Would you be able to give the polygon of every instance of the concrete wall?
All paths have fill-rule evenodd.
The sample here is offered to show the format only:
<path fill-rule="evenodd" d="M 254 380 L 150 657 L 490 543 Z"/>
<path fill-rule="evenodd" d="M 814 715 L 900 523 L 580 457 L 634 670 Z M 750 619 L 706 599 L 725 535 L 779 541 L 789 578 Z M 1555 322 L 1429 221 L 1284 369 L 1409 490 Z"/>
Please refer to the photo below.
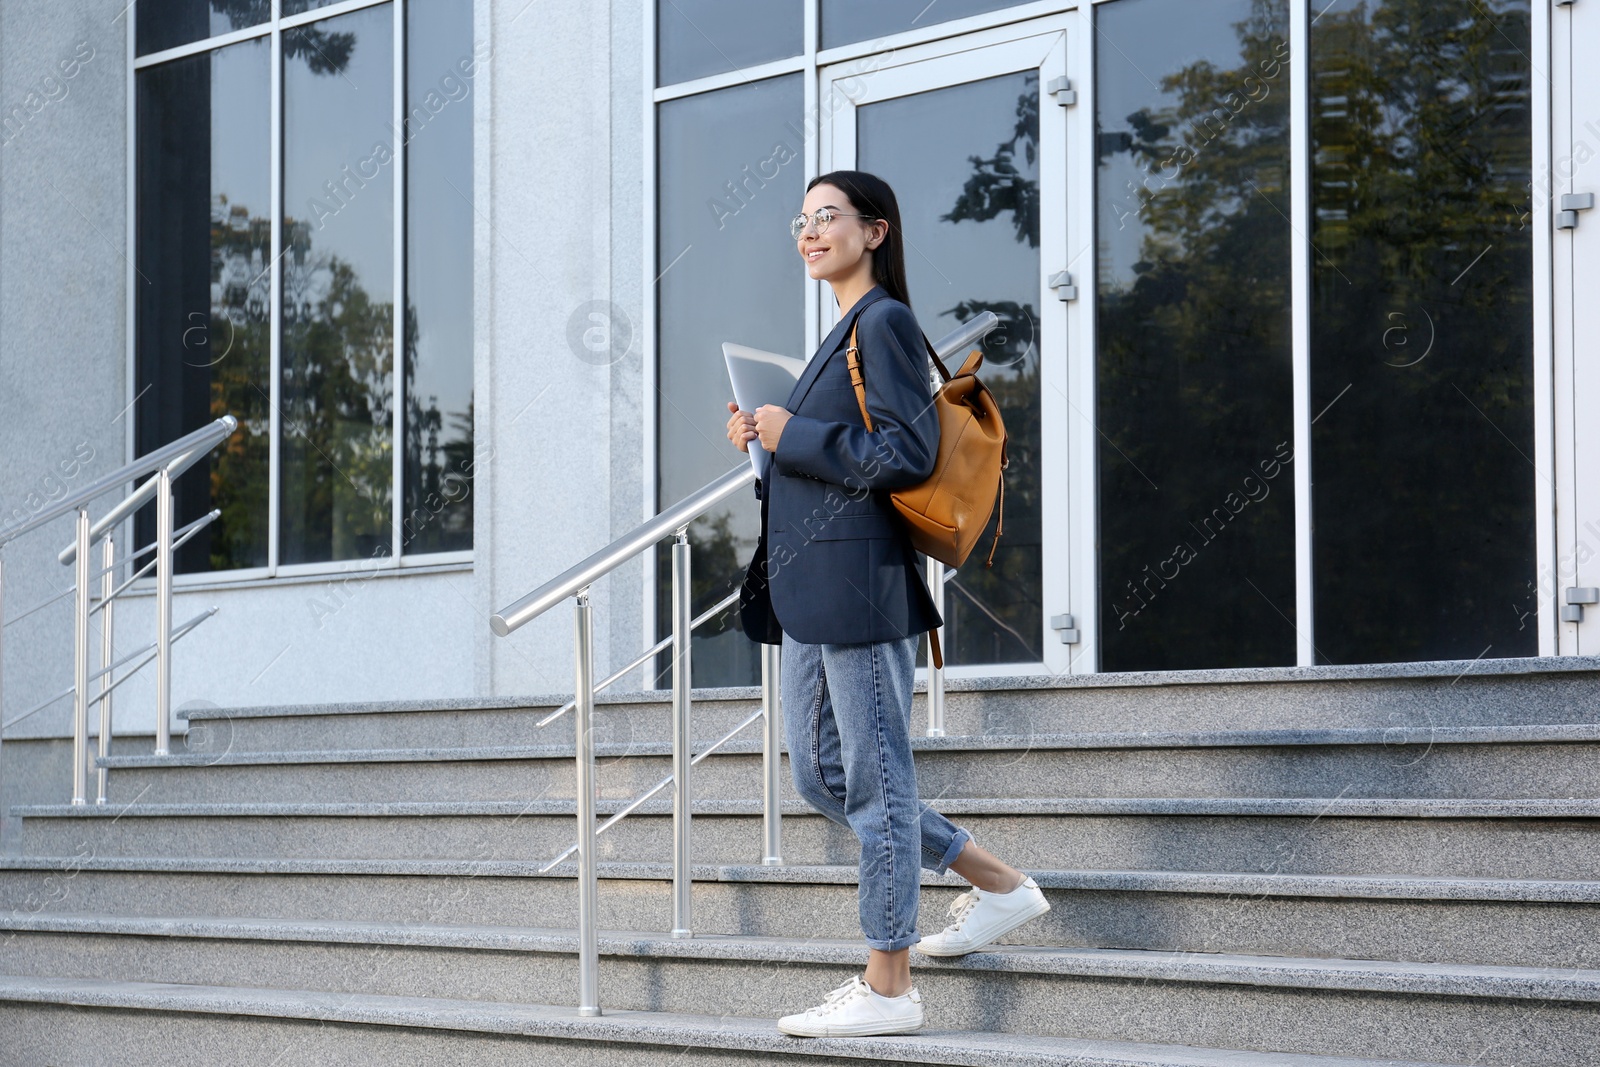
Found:
<path fill-rule="evenodd" d="M 642 8 L 639 0 L 618 0 L 610 7 L 526 7 L 526 0 L 507 0 L 493 4 L 490 114 L 478 113 L 479 253 L 488 263 L 480 271 L 479 344 L 478 440 L 493 447 L 477 520 L 478 587 L 485 617 L 641 521 L 641 224 Z M 480 693 L 560 692 L 571 687 L 572 610 L 562 605 L 505 639 L 491 637 L 485 622 L 477 631 Z M 597 661 L 616 662 L 641 649 L 641 565 L 633 562 L 593 588 Z"/>
<path fill-rule="evenodd" d="M 125 21 L 118 16 L 126 0 L 90 0 L 45 4 L 23 0 L 0 0 L 0 525 L 34 513 L 123 463 L 126 417 L 125 324 Z M 8 719 L 71 682 L 71 600 L 64 600 L 6 630 L 4 652 L 4 707 Z M 69 516 L 6 547 L 5 616 L 10 617 L 71 584 L 73 572 L 54 561 L 55 553 L 73 537 Z M 70 721 L 70 702 L 62 701 L 30 718 L 27 727 L 62 732 Z"/>

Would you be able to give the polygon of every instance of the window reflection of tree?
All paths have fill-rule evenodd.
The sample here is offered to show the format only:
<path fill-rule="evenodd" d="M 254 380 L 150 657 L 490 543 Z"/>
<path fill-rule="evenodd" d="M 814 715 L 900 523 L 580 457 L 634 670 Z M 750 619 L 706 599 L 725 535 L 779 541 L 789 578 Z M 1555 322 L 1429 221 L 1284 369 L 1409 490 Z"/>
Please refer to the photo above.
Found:
<path fill-rule="evenodd" d="M 391 303 L 374 301 L 359 283 L 355 269 L 339 255 L 313 252 L 309 222 L 285 219 L 291 251 L 281 259 L 284 353 L 282 431 L 287 442 L 299 437 L 305 444 L 286 447 L 285 505 L 282 510 L 284 543 L 302 560 L 323 560 L 385 554 L 392 486 L 392 398 L 393 312 Z"/>
<path fill-rule="evenodd" d="M 355 34 L 330 32 L 313 24 L 291 30 L 283 35 L 283 52 L 286 60 L 304 59 L 313 73 L 332 73 L 344 68 L 355 42 Z M 271 19 L 271 0 L 211 0 L 211 11 L 229 21 L 229 31 L 263 25 Z M 297 14 L 311 9 L 311 4 L 290 2 L 283 5 L 285 15 Z"/>
<path fill-rule="evenodd" d="M 210 529 L 209 569 L 220 570 L 264 565 L 267 561 L 267 525 L 269 489 L 270 404 L 263 390 L 270 378 L 270 291 L 266 270 L 270 257 L 271 224 L 267 215 L 253 215 L 248 205 L 232 202 L 225 192 L 213 198 L 211 217 L 211 264 L 212 302 L 205 346 L 187 346 L 186 359 L 192 366 L 210 365 L 210 418 L 232 413 L 240 422 L 240 429 L 213 453 L 210 461 L 211 505 L 223 513 Z"/>
<path fill-rule="evenodd" d="M 937 314 L 954 318 L 950 327 L 927 324 L 924 332 L 937 336 L 985 312 L 993 312 L 1001 322 L 983 343 L 984 363 L 979 376 L 997 399 L 1007 429 L 1009 465 L 1005 473 L 1004 511 L 993 514 L 973 554 L 948 583 L 946 646 L 951 663 L 996 663 L 1042 660 L 1042 529 L 1040 447 L 1040 368 L 1037 341 L 1039 314 L 1031 301 L 965 299 Z M 969 156 L 973 171 L 942 221 L 986 223 L 1008 214 L 1016 241 L 1037 253 L 1040 244 L 1038 163 L 1039 99 L 1037 71 L 1026 71 L 1015 107 L 1012 137 L 999 143 L 991 157 Z M 997 525 L 1003 521 L 1004 531 L 995 548 L 992 567 L 985 565 Z M 949 362 L 958 365 L 966 356 L 962 353 Z"/>
<path fill-rule="evenodd" d="M 1528 0 L 1383 0 L 1327 13 L 1314 30 L 1311 70 L 1320 95 L 1313 111 L 1316 214 L 1313 237 L 1322 255 L 1313 259 L 1313 405 L 1325 404 L 1349 384 L 1349 393 L 1314 427 L 1315 511 L 1337 519 L 1319 527 L 1315 558 L 1318 648 L 1332 663 L 1536 655 L 1536 632 L 1518 613 L 1536 606 L 1527 595 L 1535 576 L 1533 407 L 1532 230 L 1526 223 L 1531 186 L 1531 12 Z"/>
<path fill-rule="evenodd" d="M 1235 24 L 1238 52 L 1222 66 L 1208 56 L 1157 78 L 1162 106 L 1147 106 L 1125 117 L 1130 130 L 1101 132 L 1099 220 L 1103 240 L 1125 225 L 1139 228 L 1139 256 L 1131 283 L 1108 275 L 1098 291 L 1097 425 L 1101 435 L 1100 482 L 1101 670 L 1127 670 L 1269 665 L 1294 662 L 1294 634 L 1275 609 L 1293 618 L 1293 493 L 1281 474 L 1268 497 L 1239 511 L 1213 544 L 1200 539 L 1190 524 L 1210 514 L 1279 442 L 1293 439 L 1289 331 L 1288 123 L 1287 8 L 1284 0 L 1252 0 L 1248 16 Z M 1125 152 L 1137 166 L 1136 185 L 1119 191 L 1108 177 L 1107 159 Z M 1195 547 L 1198 558 L 1164 583 L 1150 578 L 1183 542 Z M 1155 12 L 1147 5 L 1123 9 L 1112 35 Z M 1108 5 L 1101 18 L 1118 18 L 1120 5 Z"/>

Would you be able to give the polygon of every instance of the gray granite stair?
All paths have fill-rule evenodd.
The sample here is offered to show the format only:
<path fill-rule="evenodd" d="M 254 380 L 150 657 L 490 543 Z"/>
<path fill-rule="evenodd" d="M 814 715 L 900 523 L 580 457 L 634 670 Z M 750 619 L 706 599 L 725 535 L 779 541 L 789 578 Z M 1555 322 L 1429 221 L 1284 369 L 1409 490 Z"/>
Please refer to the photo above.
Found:
<path fill-rule="evenodd" d="M 1011 797 L 1158 797 L 1183 796 L 1494 798 L 1600 797 L 1600 724 L 1557 725 L 1158 731 L 926 737 L 914 739 L 920 794 L 925 797 L 976 797 L 1002 778 Z M 571 743 L 541 745 L 489 745 L 418 749 L 234 750 L 112 756 L 95 761 L 110 770 L 108 800 L 285 801 L 332 795 L 347 800 L 497 800 L 520 796 L 571 799 L 575 784 Z M 670 741 L 599 741 L 595 745 L 600 796 L 631 800 L 671 774 Z M 753 799 L 760 796 L 762 767 L 757 723 L 694 768 L 694 795 L 707 799 Z M 797 799 L 789 783 L 786 755 L 782 780 L 786 798 Z M 697 752 L 717 739 L 708 736 L 696 745 Z"/>
<path fill-rule="evenodd" d="M 1053 905 L 1051 911 L 1004 939 L 1008 945 L 1093 947 L 1547 967 L 1600 968 L 1600 882 L 1295 875 L 1212 872 L 1031 870 Z M 538 864 L 496 861 L 192 859 L 86 856 L 0 859 L 0 927 L 37 917 L 80 912 L 174 918 L 198 914 L 217 917 L 355 922 L 396 921 L 469 925 L 576 926 L 576 899 L 570 863 L 541 875 Z M 857 935 L 855 866 L 698 866 L 694 868 L 693 929 L 698 933 L 782 937 L 850 938 Z M 671 928 L 669 864 L 601 864 L 598 921 L 611 929 L 664 930 Z M 943 927 L 948 906 L 966 884 L 954 876 L 924 872 L 919 926 L 926 933 Z"/>
<path fill-rule="evenodd" d="M 880 1038 L 795 1039 L 777 1033 L 770 1018 L 618 1010 L 584 1019 L 562 1006 L 238 987 L 0 975 L 0 1032 L 17 1067 L 52 1067 L 63 1062 L 90 1062 L 115 1045 L 121 1067 L 171 1067 L 174 1046 L 205 1049 L 207 1063 L 260 1062 L 263 1053 L 295 1052 L 296 1061 L 334 1067 L 434 1065 L 500 1067 L 547 1061 L 584 1067 L 622 1067 L 709 1062 L 736 1067 L 769 1067 L 776 1055 L 810 1067 L 857 1067 L 865 1063 L 939 1064 L 974 1067 L 1464 1067 L 1397 1059 L 1306 1056 L 1114 1040 L 1082 1040 L 954 1030 L 932 1024 L 917 1034 Z"/>
<path fill-rule="evenodd" d="M 13 805 L 0 868 L 0 1028 L 11 1063 L 92 1062 L 114 1034 L 122 1063 L 259 1059 L 264 1047 L 295 1047 L 314 1063 L 664 1063 L 877 1062 L 1271 1067 L 1588 1066 L 1600 1032 L 1600 658 L 1538 659 L 950 681 L 946 737 L 916 741 L 919 792 L 995 852 L 1035 874 L 1053 910 L 986 951 L 951 961 L 912 955 L 930 1027 L 908 1038 L 815 1042 L 779 1036 L 772 1017 L 808 1006 L 861 967 L 854 835 L 811 811 L 784 785 L 784 866 L 763 867 L 758 725 L 695 768 L 693 938 L 669 938 L 671 810 L 664 794 L 600 838 L 601 1018 L 576 1017 L 574 868 L 539 869 L 574 839 L 571 714 L 537 726 L 564 697 L 189 710 L 184 749 L 156 758 L 120 742 L 109 760 L 112 803 Z M 665 693 L 608 694 L 596 714 L 602 816 L 670 773 Z M 695 736 L 718 737 L 760 707 L 755 689 L 696 692 Z M 920 929 L 937 931 L 964 882 L 924 872 Z"/>
<path fill-rule="evenodd" d="M 1486 1047 L 1530 1029 L 1530 1009 L 1567 1037 L 1523 1063 L 1563 1065 L 1600 1043 L 1600 971 L 1119 950 L 1021 947 L 977 953 L 958 960 L 915 959 L 917 986 L 941 1029 L 1098 1040 L 1150 1040 L 1327 1055 L 1402 1055 L 1414 1059 L 1467 1060 Z M 512 1003 L 555 1003 L 571 994 L 576 939 L 568 930 L 406 923 L 366 923 L 51 915 L 5 923 L 10 974 L 270 988 Z M 859 940 L 708 935 L 683 940 L 660 934 L 602 932 L 601 1001 L 619 1010 L 698 1014 L 711 1002 L 736 1016 L 772 1018 L 808 1004 L 817 989 L 834 988 L 864 966 L 867 952 Z"/>
<path fill-rule="evenodd" d="M 1600 800 L 1451 800 L 1343 798 L 1061 798 L 937 798 L 927 802 L 970 830 L 979 844 L 1023 867 L 1125 868 L 1438 877 L 1600 879 Z M 535 798 L 511 801 L 368 803 L 33 805 L 12 808 L 23 819 L 17 847 L 22 855 L 70 855 L 87 848 L 97 855 L 250 856 L 269 858 L 464 858 L 544 861 L 555 857 L 574 841 L 575 802 Z M 762 841 L 761 805 L 750 801 L 698 801 L 693 822 L 693 855 L 699 862 L 734 863 L 759 859 Z M 784 819 L 784 859 L 801 864 L 854 864 L 860 851 L 853 833 L 798 804 L 790 804 Z M 667 800 L 653 800 L 597 838 L 599 859 L 655 862 L 670 859 L 672 818 Z M 623 805 L 610 800 L 596 805 L 603 814 Z"/>
<path fill-rule="evenodd" d="M 1596 699 L 1600 656 L 1431 661 L 1389 664 L 1124 673 L 1099 675 L 947 679 L 946 730 L 958 735 L 1265 729 L 1431 727 L 1466 725 L 1593 724 L 1600 720 Z M 570 712 L 539 730 L 534 724 L 571 698 L 566 694 L 515 699 L 471 699 L 183 709 L 177 714 L 189 724 L 192 752 L 476 747 L 489 744 L 572 743 Z M 601 694 L 595 716 L 596 741 L 670 740 L 669 693 Z M 759 688 L 695 689 L 694 718 L 709 733 L 719 735 L 759 708 Z M 925 695 L 919 682 L 911 711 L 914 724 L 926 723 Z"/>

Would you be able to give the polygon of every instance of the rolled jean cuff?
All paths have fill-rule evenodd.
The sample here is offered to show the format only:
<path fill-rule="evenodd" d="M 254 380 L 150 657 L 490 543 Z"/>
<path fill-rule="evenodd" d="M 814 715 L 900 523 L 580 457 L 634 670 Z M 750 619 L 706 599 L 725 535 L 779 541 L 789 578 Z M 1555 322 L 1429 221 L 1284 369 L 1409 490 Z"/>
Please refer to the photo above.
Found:
<path fill-rule="evenodd" d="M 869 948 L 884 951 L 896 951 L 913 946 L 923 938 L 916 931 L 901 937 L 889 940 L 870 938 L 865 939 Z"/>
<path fill-rule="evenodd" d="M 942 874 L 946 872 L 949 866 L 960 854 L 964 847 L 966 842 L 972 840 L 972 836 L 969 831 L 964 828 L 959 828 L 953 839 L 950 847 L 940 861 L 937 867 L 933 869 L 933 873 Z"/>

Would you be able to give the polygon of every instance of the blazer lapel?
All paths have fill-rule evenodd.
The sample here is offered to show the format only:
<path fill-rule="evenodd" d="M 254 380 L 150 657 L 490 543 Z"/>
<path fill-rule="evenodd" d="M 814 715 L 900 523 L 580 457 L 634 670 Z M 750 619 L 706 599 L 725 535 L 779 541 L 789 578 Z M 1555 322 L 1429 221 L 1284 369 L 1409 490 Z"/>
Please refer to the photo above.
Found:
<path fill-rule="evenodd" d="M 847 336 L 851 324 L 867 305 L 887 295 L 881 285 L 876 285 L 857 301 L 849 313 L 838 321 L 823 341 L 799 378 L 784 406 L 789 412 L 794 413 L 819 375 L 823 366 Z"/>

